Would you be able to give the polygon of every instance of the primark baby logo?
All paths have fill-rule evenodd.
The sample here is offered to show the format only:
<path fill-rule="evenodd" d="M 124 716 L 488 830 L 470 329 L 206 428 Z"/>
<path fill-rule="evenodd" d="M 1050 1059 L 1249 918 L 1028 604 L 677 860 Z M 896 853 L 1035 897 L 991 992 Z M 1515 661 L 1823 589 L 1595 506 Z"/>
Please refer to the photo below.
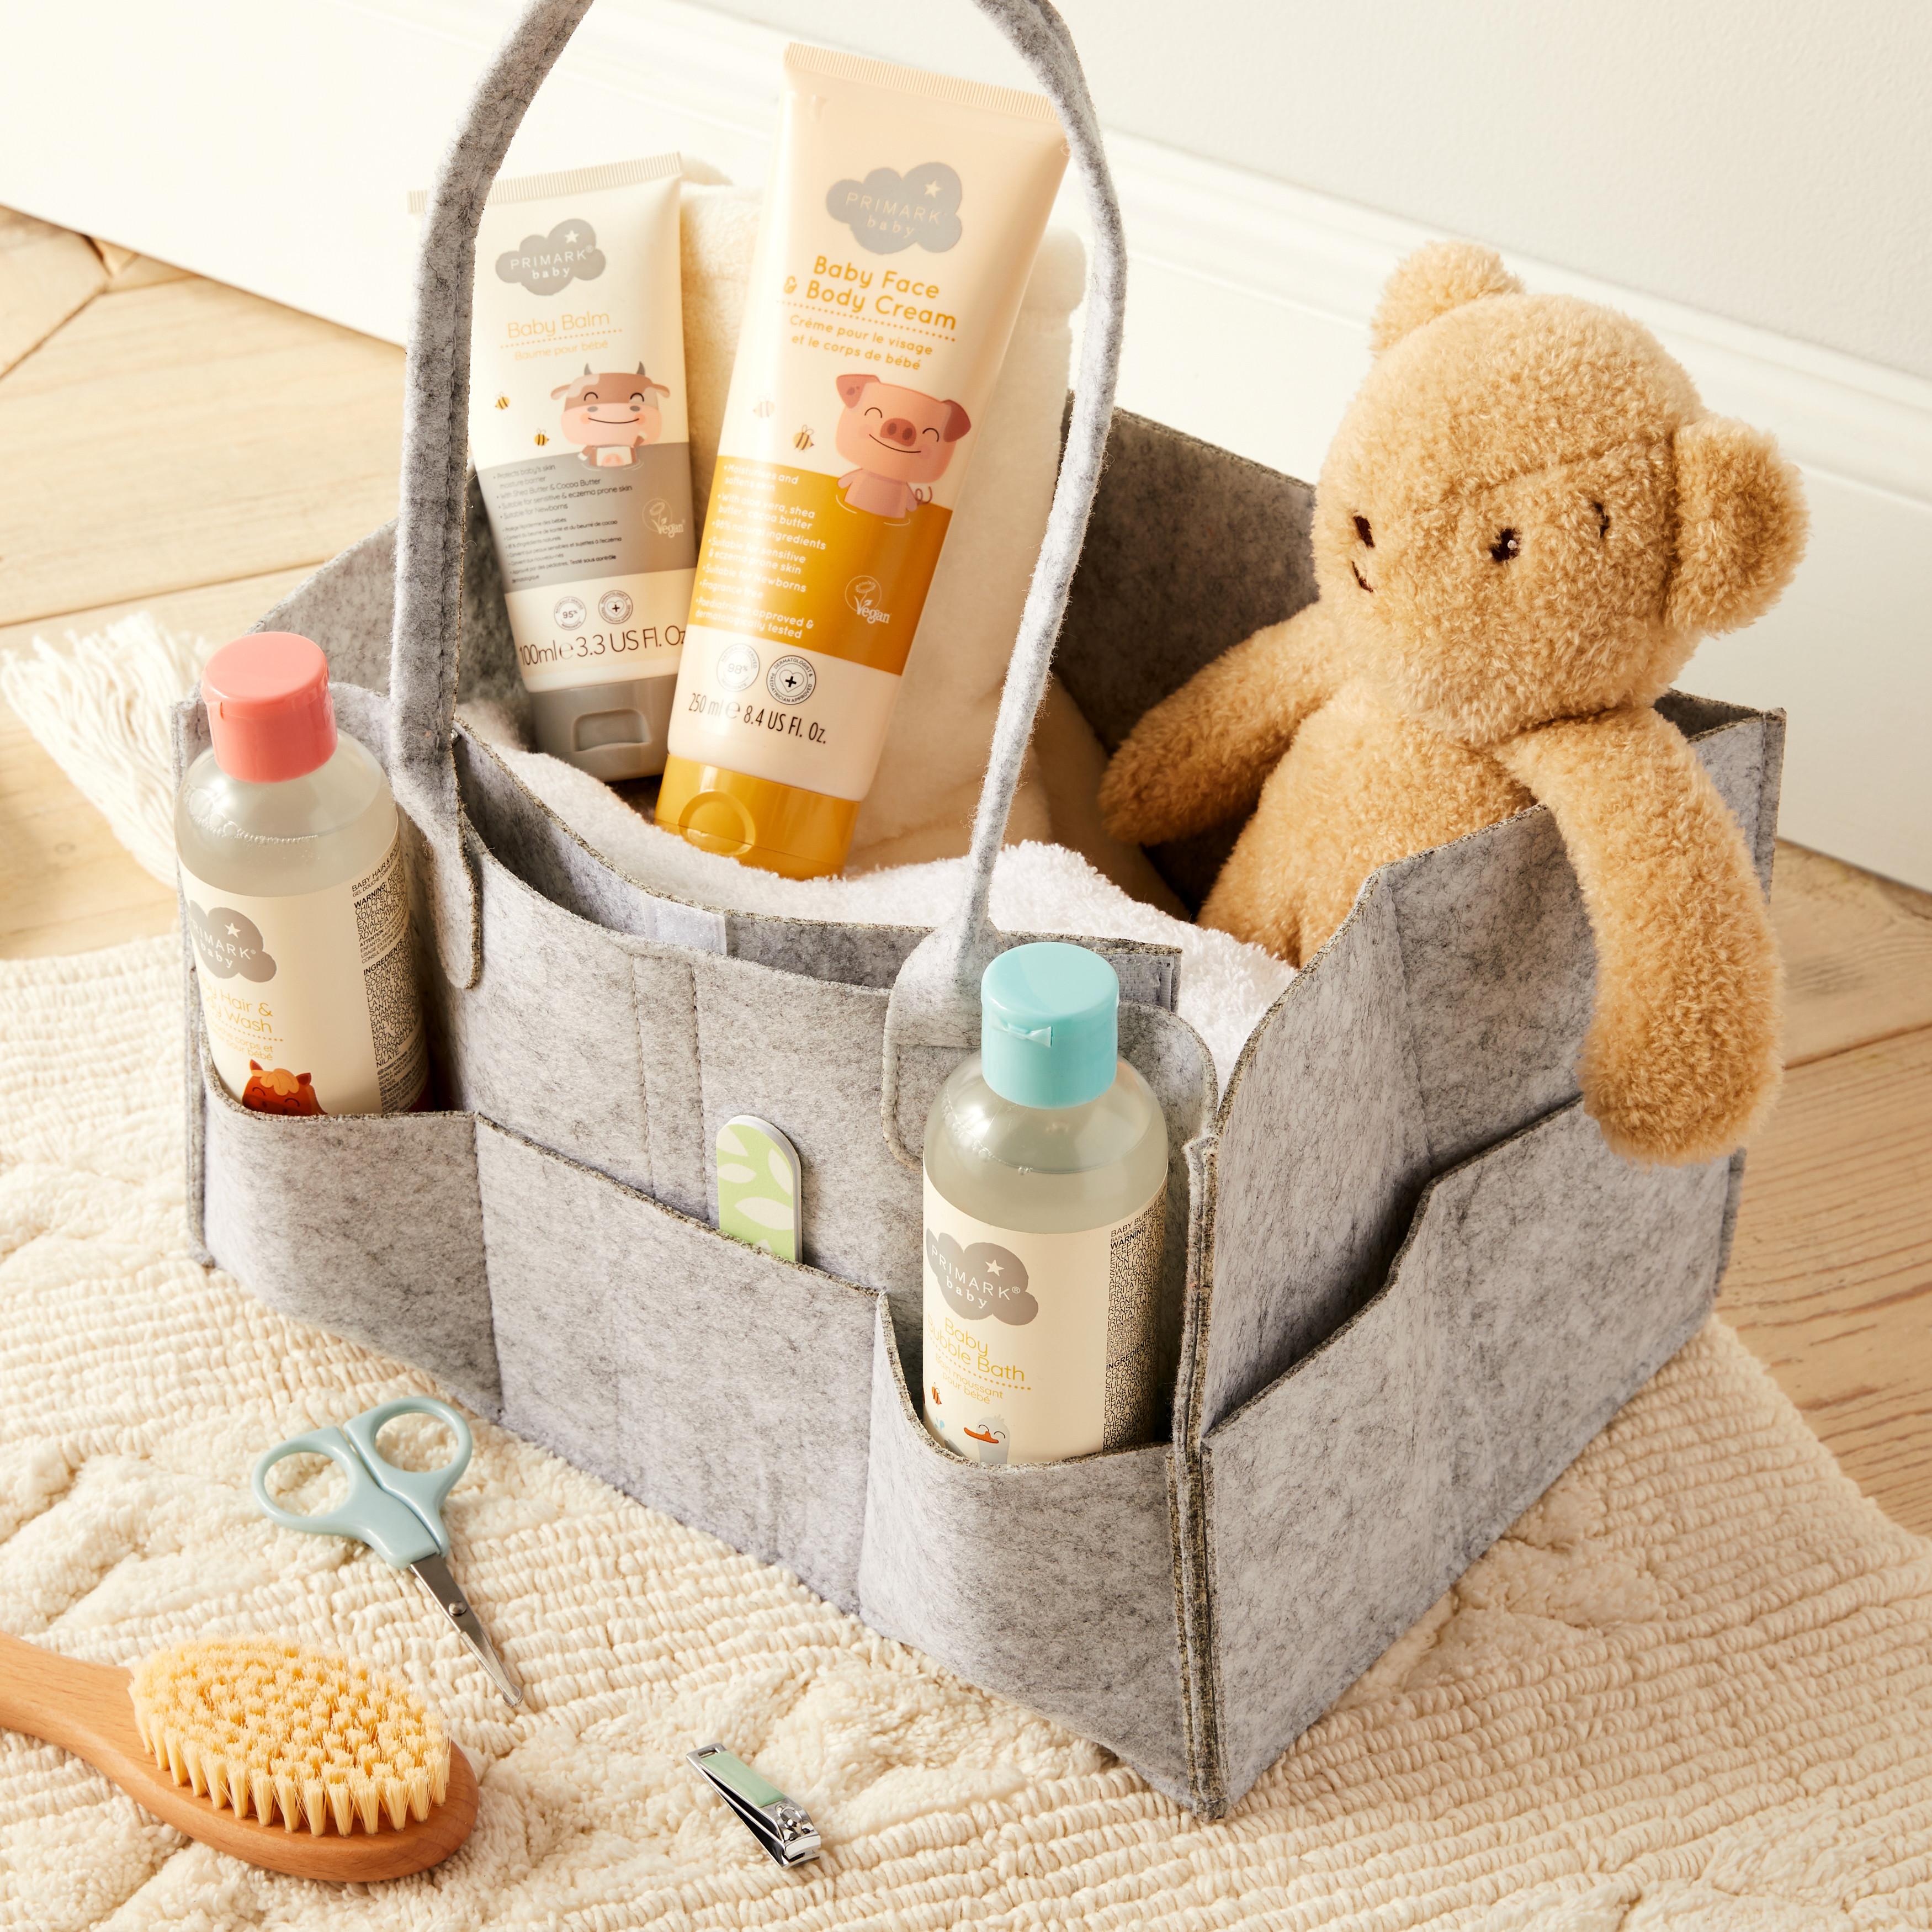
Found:
<path fill-rule="evenodd" d="M 862 181 L 848 178 L 836 182 L 827 192 L 826 208 L 834 219 L 850 227 L 859 246 L 874 254 L 892 254 L 915 245 L 932 252 L 945 252 L 956 245 L 963 232 L 959 211 L 964 190 L 958 172 L 944 163 L 932 161 L 902 173 L 888 168 L 874 169 Z"/>
<path fill-rule="evenodd" d="M 606 258 L 598 248 L 592 224 L 578 218 L 561 221 L 546 235 L 527 235 L 519 248 L 504 251 L 496 258 L 496 272 L 501 281 L 520 284 L 536 295 L 560 294 L 574 280 L 594 280 L 604 272 Z"/>
<path fill-rule="evenodd" d="M 948 1306 L 965 1321 L 977 1321 L 990 1314 L 1010 1326 L 1032 1322 L 1039 1312 L 1038 1300 L 1030 1292 L 1028 1272 L 1018 1256 L 999 1243 L 978 1242 L 964 1246 L 950 1234 L 928 1229 L 926 1239 L 926 1259 Z"/>
<path fill-rule="evenodd" d="M 266 983 L 276 975 L 277 962 L 266 949 L 261 930 L 252 920 L 234 908 L 217 904 L 206 913 L 190 901 L 187 903 L 187 922 L 201 967 L 214 979 L 225 980 L 238 977 L 254 983 Z"/>

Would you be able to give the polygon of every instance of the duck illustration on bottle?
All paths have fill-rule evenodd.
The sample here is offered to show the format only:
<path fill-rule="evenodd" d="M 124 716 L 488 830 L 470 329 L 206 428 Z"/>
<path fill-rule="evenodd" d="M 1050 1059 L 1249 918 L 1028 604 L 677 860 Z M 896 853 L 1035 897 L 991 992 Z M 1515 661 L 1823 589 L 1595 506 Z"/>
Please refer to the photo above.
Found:
<path fill-rule="evenodd" d="M 982 1466 L 1004 1466 L 1007 1461 L 1009 1430 L 1004 1418 L 988 1415 L 962 1431 L 964 1437 L 971 1448 L 969 1451 Z"/>

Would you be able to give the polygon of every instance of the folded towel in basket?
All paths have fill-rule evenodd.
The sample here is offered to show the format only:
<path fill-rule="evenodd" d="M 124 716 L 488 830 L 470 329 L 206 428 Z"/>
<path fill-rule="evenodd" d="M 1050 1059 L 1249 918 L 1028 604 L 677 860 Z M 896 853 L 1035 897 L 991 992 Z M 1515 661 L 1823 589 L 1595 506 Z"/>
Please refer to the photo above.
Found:
<path fill-rule="evenodd" d="M 947 859 L 822 880 L 794 880 L 700 850 L 649 821 L 602 782 L 561 760 L 500 744 L 495 748 L 523 782 L 618 871 L 650 889 L 696 903 L 730 910 L 889 925 L 934 926 L 957 908 L 964 859 Z M 1134 898 L 1067 846 L 1031 841 L 1010 846 L 1000 855 L 993 880 L 991 916 L 1002 930 L 1129 938 L 1178 947 L 1182 956 L 1177 1009 L 1208 1045 L 1223 1087 L 1250 1031 L 1294 976 L 1293 969 L 1259 947 L 1196 926 Z"/>

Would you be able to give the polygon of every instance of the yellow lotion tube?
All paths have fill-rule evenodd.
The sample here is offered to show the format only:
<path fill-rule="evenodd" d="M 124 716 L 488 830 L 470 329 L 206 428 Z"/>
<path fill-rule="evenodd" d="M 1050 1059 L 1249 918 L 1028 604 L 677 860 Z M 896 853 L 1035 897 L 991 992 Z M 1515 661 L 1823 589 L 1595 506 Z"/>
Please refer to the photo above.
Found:
<path fill-rule="evenodd" d="M 497 184 L 487 202 L 476 244 L 470 414 L 470 445 L 500 565 L 519 670 L 531 698 L 538 748 L 610 781 L 660 772 L 696 557 L 683 352 L 680 256 L 680 158 L 674 154 Z"/>
<path fill-rule="evenodd" d="M 1064 136 L 1045 98 L 796 45 L 788 50 L 782 124 L 758 238 L 694 589 L 657 818 L 697 845 L 792 877 L 838 873 L 874 776 L 923 603 L 1067 157 Z"/>

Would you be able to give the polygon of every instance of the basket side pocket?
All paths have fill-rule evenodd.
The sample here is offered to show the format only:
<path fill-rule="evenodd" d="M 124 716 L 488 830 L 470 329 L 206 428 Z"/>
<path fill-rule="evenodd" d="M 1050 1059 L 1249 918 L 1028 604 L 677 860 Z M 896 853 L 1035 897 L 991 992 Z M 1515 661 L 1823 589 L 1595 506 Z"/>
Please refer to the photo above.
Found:
<path fill-rule="evenodd" d="M 1703 1322 L 1716 1292 L 1730 1165 L 1641 1169 L 1612 1155 L 1575 1101 L 1436 1179 L 1426 1192 L 1384 1286 L 1348 1323 L 1209 1435 L 1204 1444 L 1211 1591 L 1226 1797 L 1233 1799 L 1532 1504 L 1624 1402 Z"/>
<path fill-rule="evenodd" d="M 203 1054 L 202 1067 L 206 1124 L 203 1212 L 206 1244 L 215 1261 L 273 1308 L 426 1369 L 473 1408 L 494 1416 L 501 1396 L 485 1274 L 472 1119 L 460 1112 L 290 1119 L 243 1108 L 221 1085 Z"/>
<path fill-rule="evenodd" d="M 637 1497 L 761 1560 L 784 1564 L 833 1603 L 854 1606 L 864 1510 L 874 1295 L 871 1291 L 746 1247 L 598 1173 L 482 1121 L 476 1130 L 484 1236 L 502 1377 L 504 1422 Z"/>
<path fill-rule="evenodd" d="M 872 1389 L 872 1464 L 860 1585 L 860 1615 L 874 1628 L 914 1645 L 976 1684 L 1005 1694 L 1110 1746 L 1168 1795 L 1190 1802 L 1192 1783 L 1178 1630 L 1168 1446 L 1161 1443 L 1054 1465 L 988 1468 L 969 1464 L 939 1448 L 914 1412 L 890 1323 L 882 1312 L 876 1338 Z"/>

